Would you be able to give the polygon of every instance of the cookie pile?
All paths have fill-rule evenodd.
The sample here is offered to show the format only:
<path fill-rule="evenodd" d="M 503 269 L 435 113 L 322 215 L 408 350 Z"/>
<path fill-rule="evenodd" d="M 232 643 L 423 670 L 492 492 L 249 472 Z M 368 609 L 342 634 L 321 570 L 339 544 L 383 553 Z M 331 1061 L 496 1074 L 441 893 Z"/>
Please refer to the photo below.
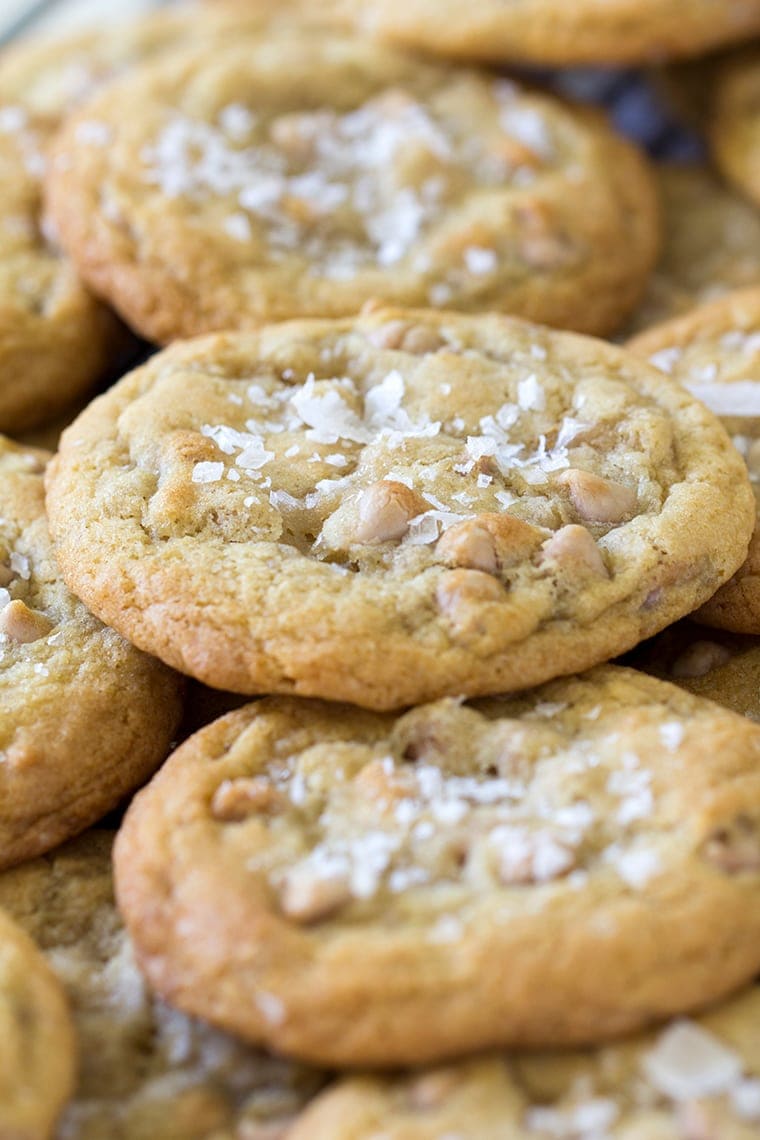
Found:
<path fill-rule="evenodd" d="M 21 43 L 0 54 L 0 419 L 0 517 L 0 1138 L 37 1140 L 749 1140 L 760 1135 L 760 419 L 760 178 L 755 169 L 758 0 L 439 3 L 428 0 L 287 0 L 220 0 L 168 10 L 122 30 Z M 570 103 L 508 67 L 658 63 L 655 83 L 703 134 L 717 164 L 658 167 L 589 106 Z"/>

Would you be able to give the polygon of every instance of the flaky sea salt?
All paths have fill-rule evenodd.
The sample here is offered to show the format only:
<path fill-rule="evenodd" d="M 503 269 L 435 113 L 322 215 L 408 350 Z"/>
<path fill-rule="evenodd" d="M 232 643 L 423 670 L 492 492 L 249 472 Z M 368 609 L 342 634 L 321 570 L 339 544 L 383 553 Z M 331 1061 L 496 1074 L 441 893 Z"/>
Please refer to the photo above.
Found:
<path fill-rule="evenodd" d="M 211 483 L 221 480 L 224 474 L 225 466 L 223 462 L 201 461 L 194 465 L 191 478 L 193 483 Z"/>

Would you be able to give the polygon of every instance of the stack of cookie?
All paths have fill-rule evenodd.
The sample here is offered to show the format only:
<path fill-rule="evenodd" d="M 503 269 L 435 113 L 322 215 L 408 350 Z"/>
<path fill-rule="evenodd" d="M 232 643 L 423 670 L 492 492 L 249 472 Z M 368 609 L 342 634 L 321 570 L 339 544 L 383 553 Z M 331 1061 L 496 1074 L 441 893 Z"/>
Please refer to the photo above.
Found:
<path fill-rule="evenodd" d="M 760 672 L 760 540 L 756 537 L 760 472 L 760 231 L 753 157 L 755 59 L 751 49 L 674 70 L 659 80 L 710 138 L 729 185 L 707 166 L 659 169 L 598 115 L 504 72 L 508 64 L 642 63 L 698 54 L 760 34 L 760 0 L 481 3 L 476 10 L 424 0 L 290 0 L 273 15 L 260 0 L 173 9 L 123 31 L 18 45 L 0 58 L 0 429 L 0 554 L 0 1139 L 32 1140 L 748 1140 L 760 1130 Z"/>

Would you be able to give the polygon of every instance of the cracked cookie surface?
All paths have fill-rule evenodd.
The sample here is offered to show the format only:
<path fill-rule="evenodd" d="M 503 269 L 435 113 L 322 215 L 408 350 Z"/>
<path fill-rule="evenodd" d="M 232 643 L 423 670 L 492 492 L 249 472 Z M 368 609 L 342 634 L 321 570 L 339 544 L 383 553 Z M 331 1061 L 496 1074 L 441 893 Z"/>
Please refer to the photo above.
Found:
<path fill-rule="evenodd" d="M 73 1027 L 63 989 L 40 952 L 27 935 L 4 911 L 0 911 L 0 1135 L 12 1140 L 50 1140 L 53 1130 L 74 1083 L 76 1052 Z"/>
<path fill-rule="evenodd" d="M 348 1078 L 319 1097 L 289 1134 L 289 1140 L 438 1140 L 448 1137 L 460 1140 L 602 1140 L 681 1140 L 714 1137 L 723 1140 L 755 1140 L 760 1120 L 760 989 L 753 987 L 698 1019 L 679 1019 L 663 1029 L 595 1050 L 542 1054 L 496 1054 L 445 1067 L 387 1079 L 370 1076 Z"/>
<path fill-rule="evenodd" d="M 653 180 L 643 157 L 609 130 L 598 115 L 485 73 L 451 69 L 363 41 L 312 32 L 248 37 L 209 52 L 183 52 L 114 84 L 75 114 L 60 137 L 48 187 L 50 208 L 65 247 L 85 279 L 143 334 L 159 342 L 220 329 L 247 328 L 291 317 L 340 317 L 356 313 L 367 300 L 474 311 L 507 311 L 550 324 L 597 333 L 613 329 L 636 304 L 658 251 L 658 208 Z M 124 104 L 140 110 L 125 118 Z"/>
<path fill-rule="evenodd" d="M 30 858 L 54 846 L 96 820 L 152 774 L 166 753 L 180 713 L 179 679 L 153 658 L 145 656 L 95 619 L 64 585 L 53 557 L 44 509 L 43 472 L 47 453 L 28 451 L 0 438 L 0 759 L 0 867 Z"/>
<path fill-rule="evenodd" d="M 504 318 L 383 310 L 350 322 L 290 322 L 253 334 L 225 335 L 174 345 L 96 400 L 67 431 L 50 470 L 48 504 L 59 562 L 67 582 L 96 614 L 139 646 L 208 684 L 241 692 L 291 692 L 389 709 L 438 696 L 508 691 L 578 670 L 623 651 L 705 601 L 742 564 L 753 523 L 753 499 L 744 464 L 716 419 L 686 392 L 631 355 L 599 342 Z"/>
<path fill-rule="evenodd" d="M 415 1064 L 501 1044 L 549 1045 L 596 1041 L 713 1001 L 750 979 L 760 962 L 758 807 L 760 730 L 753 722 L 640 673 L 608 666 L 522 695 L 465 705 L 450 698 L 395 716 L 324 704 L 269 698 L 222 718 L 183 745 L 130 807 L 114 849 L 118 900 L 149 982 L 173 1004 L 289 1055 L 341 1066 Z"/>
<path fill-rule="evenodd" d="M 321 1073 L 264 1055 L 197 1020 L 174 1011 L 150 994 L 135 964 L 132 948 L 113 901 L 111 866 L 112 833 L 93 830 L 50 855 L 0 875 L 0 903 L 39 944 L 71 999 L 80 1052 L 80 1070 L 77 1086 L 56 1133 L 58 1140 L 189 1140 L 281 1140 L 302 1106 L 325 1080 Z"/>
<path fill-rule="evenodd" d="M 742 633 L 760 633 L 760 288 L 732 293 L 707 305 L 700 306 L 681 318 L 659 325 L 629 342 L 628 347 L 685 386 L 721 418 L 735 445 L 746 461 L 755 496 L 758 517 L 746 561 L 733 578 L 699 609 L 698 619 L 715 626 Z"/>

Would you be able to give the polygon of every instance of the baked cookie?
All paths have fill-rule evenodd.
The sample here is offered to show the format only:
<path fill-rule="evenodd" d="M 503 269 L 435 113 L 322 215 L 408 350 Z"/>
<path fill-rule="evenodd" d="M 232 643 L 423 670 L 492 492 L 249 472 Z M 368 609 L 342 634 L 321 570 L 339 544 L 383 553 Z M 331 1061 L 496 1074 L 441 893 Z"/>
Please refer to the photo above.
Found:
<path fill-rule="evenodd" d="M 591 1051 L 540 1054 L 495 1054 L 445 1067 L 393 1078 L 362 1076 L 347 1079 L 318 1097 L 288 1135 L 288 1140 L 405 1140 L 583 1140 L 755 1140 L 760 1131 L 760 988 L 754 987 L 697 1020 L 680 1019 L 658 1033 L 642 1034 L 626 1042 Z"/>
<path fill-rule="evenodd" d="M 448 694 L 503 692 L 587 667 L 629 648 L 707 600 L 745 559 L 755 507 L 744 464 L 717 420 L 684 390 L 633 356 L 612 346 L 503 317 L 385 310 L 344 322 L 295 322 L 171 346 L 96 400 L 65 433 L 50 470 L 48 507 L 65 580 L 92 611 L 139 646 L 212 686 L 245 693 L 291 692 L 389 709 Z"/>
<path fill-rule="evenodd" d="M 737 292 L 697 308 L 687 315 L 654 328 L 629 342 L 628 347 L 683 384 L 721 418 L 736 446 L 746 460 L 755 495 L 758 516 L 747 559 L 735 576 L 699 610 L 699 619 L 711 625 L 743 633 L 760 634 L 760 288 Z"/>
<path fill-rule="evenodd" d="M 643 302 L 632 318 L 627 331 L 628 336 L 688 311 L 699 303 L 712 300 L 732 290 L 760 284 L 760 213 L 742 198 L 726 186 L 705 166 L 685 164 L 661 166 L 658 172 L 664 219 L 664 245 L 660 260 L 650 281 Z"/>
<path fill-rule="evenodd" d="M 754 720 L 760 721 L 760 640 L 756 637 L 735 634 L 720 630 L 709 630 L 691 621 L 678 622 L 642 645 L 626 658 L 626 663 L 680 686 L 698 696 L 707 698 Z"/>
<path fill-rule="evenodd" d="M 55 417 L 95 384 L 119 351 L 122 335 L 115 317 L 87 292 L 69 261 L 58 252 L 52 232 L 41 227 L 41 181 L 51 127 L 31 117 L 22 107 L 5 103 L 0 96 L 0 430 L 17 432 Z"/>
<path fill-rule="evenodd" d="M 515 698 L 499 698 L 470 707 L 450 698 L 393 717 L 342 706 L 270 698 L 228 715 L 184 743 L 130 807 L 115 846 L 117 897 L 148 980 L 168 1001 L 250 1039 L 317 1063 L 343 1066 L 417 1064 L 501 1044 L 559 1045 L 600 1040 L 668 1015 L 708 1004 L 750 978 L 760 965 L 760 727 L 644 674 L 607 666 Z"/>
<path fill-rule="evenodd" d="M 352 13 L 363 29 L 406 45 L 460 58 L 566 66 L 576 64 L 635 64 L 664 58 L 697 55 L 717 46 L 748 38 L 760 32 L 760 4 L 755 0 L 509 0 L 480 0 L 479 4 L 467 5 L 454 0 L 343 0 L 343 9 Z"/>
<path fill-rule="evenodd" d="M 232 1140 L 282 1140 L 285 1128 L 325 1079 L 320 1073 L 269 1057 L 167 1007 L 149 994 L 134 962 L 131 945 L 114 906 L 110 862 L 112 834 L 92 831 L 47 857 L 0 875 L 0 902 L 39 943 L 70 996 L 80 1045 L 80 1072 L 78 1085 L 56 1135 L 58 1140 Z"/>
<path fill-rule="evenodd" d="M 729 56 L 717 70 L 713 83 L 708 121 L 708 134 L 713 157 L 724 175 L 756 204 L 760 204 L 760 161 L 757 154 L 760 143 L 760 52 L 753 47 Z"/>
<path fill-rule="evenodd" d="M 64 992 L 42 955 L 26 934 L 4 912 L 0 911 L 0 1135 L 5 1140 L 50 1140 L 56 1122 L 72 1090 L 75 1075 L 76 1053 L 73 1029 Z"/>
<path fill-rule="evenodd" d="M 66 588 L 53 558 L 44 510 L 42 474 L 47 454 L 30 452 L 0 438 L 0 757 L 0 867 L 38 855 L 92 823 L 148 778 L 166 755 L 180 712 L 179 679 L 156 660 L 140 653 L 113 631 L 102 626 Z"/>
<path fill-rule="evenodd" d="M 246 0 L 245 8 L 219 4 L 214 9 L 187 1 L 171 10 L 154 12 L 129 20 L 114 22 L 108 20 L 90 28 L 69 33 L 35 34 L 15 41 L 0 52 L 0 102 L 22 106 L 28 114 L 56 123 L 104 85 L 139 65 L 179 46 L 202 46 L 217 38 L 244 33 L 277 25 L 280 11 L 285 9 L 285 0 L 279 0 L 277 12 L 272 10 L 271 0 Z M 302 13 L 301 21 L 320 19 L 321 14 L 313 11 Z"/>
<path fill-rule="evenodd" d="M 156 341 L 300 316 L 337 317 L 355 314 L 368 299 L 473 311 L 508 311 L 550 324 L 596 332 L 612 330 L 637 303 L 658 250 L 658 212 L 654 186 L 644 158 L 587 109 L 576 109 L 492 75 L 450 69 L 372 43 L 312 32 L 242 37 L 214 51 L 181 52 L 112 85 L 73 116 L 60 137 L 48 187 L 50 208 L 65 247 L 90 285 L 109 300 L 134 328 Z"/>

